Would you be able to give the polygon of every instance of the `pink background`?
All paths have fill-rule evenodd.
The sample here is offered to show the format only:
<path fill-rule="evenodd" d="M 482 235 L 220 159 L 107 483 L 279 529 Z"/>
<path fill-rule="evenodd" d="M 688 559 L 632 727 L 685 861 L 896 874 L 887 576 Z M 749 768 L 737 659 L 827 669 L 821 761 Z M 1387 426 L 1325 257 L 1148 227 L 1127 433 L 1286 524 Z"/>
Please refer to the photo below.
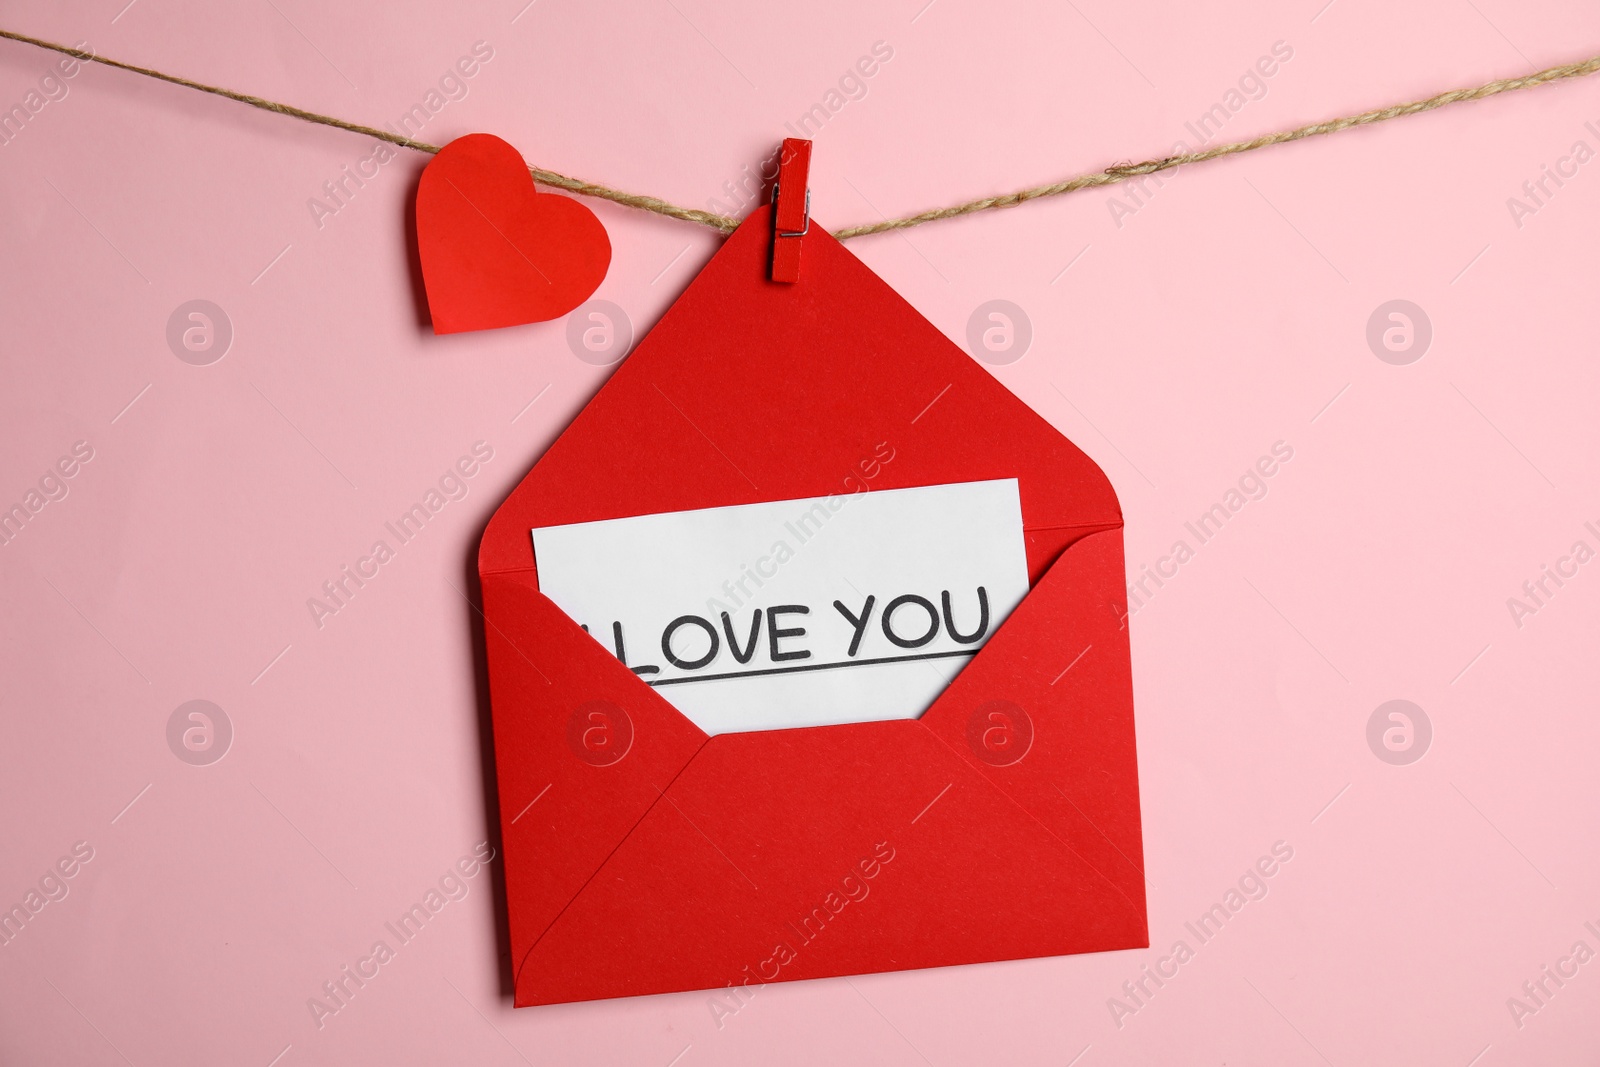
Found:
<path fill-rule="evenodd" d="M 490 839 L 472 571 L 478 533 L 497 504 L 610 371 L 575 359 L 562 322 L 436 340 L 420 321 L 405 220 L 422 156 L 405 152 L 319 230 L 305 202 L 368 150 L 365 141 L 99 67 L 80 74 L 0 152 L 0 505 L 10 507 L 79 439 L 95 456 L 0 554 L 0 906 L 17 904 L 79 840 L 95 855 L 0 953 L 0 1061 L 8 1064 L 895 1063 L 1546 1064 L 1588 1062 L 1600 1042 L 1600 962 L 1590 961 L 1519 1027 L 1506 1002 L 1600 923 L 1595 642 L 1600 564 L 1589 564 L 1519 629 L 1505 602 L 1599 521 L 1594 303 L 1600 162 L 1585 167 L 1519 228 L 1505 202 L 1600 124 L 1600 79 L 1536 91 L 1183 171 L 1116 226 L 1105 190 L 853 243 L 855 252 L 960 344 L 976 306 L 998 297 L 1023 307 L 1035 333 L 1026 356 L 992 372 L 1102 463 L 1125 507 L 1130 570 L 1152 563 L 1277 440 L 1295 456 L 1132 620 L 1152 945 L 1146 950 L 772 986 L 719 1028 L 704 993 L 513 1011 L 503 985 L 496 866 L 319 1029 L 306 1005 L 477 842 Z M 396 119 L 481 39 L 495 56 L 423 131 L 429 141 L 492 130 L 544 166 L 705 207 L 880 39 L 895 55 L 816 137 L 815 216 L 835 228 L 1164 152 L 1278 40 L 1295 54 L 1223 131 L 1234 138 L 1583 57 L 1600 46 L 1600 12 L 1580 2 L 1119 4 L 982 5 L 951 0 L 755 6 L 692 0 L 472 4 L 12 0 L 3 26 L 366 122 Z M 598 205 L 616 251 L 601 296 L 646 330 L 718 245 L 709 230 Z M 479 439 L 495 458 L 349 605 L 318 630 L 305 603 Z M 1107 1002 L 1156 960 L 1278 840 L 1295 854 L 1228 926 L 1119 1027 Z M 221 305 L 236 335 L 219 363 L 192 367 L 167 348 L 167 316 L 194 297 Z M 1376 359 L 1364 336 L 1373 309 L 1397 297 L 1422 306 L 1435 335 L 1423 359 L 1399 367 Z M 220 705 L 236 733 L 224 760 L 192 767 L 168 749 L 168 716 L 197 697 Z M 1367 719 L 1395 697 L 1419 704 L 1434 728 L 1424 759 L 1395 767 L 1368 748 Z M 0 106 L 24 100 L 53 57 L 0 42 Z"/>

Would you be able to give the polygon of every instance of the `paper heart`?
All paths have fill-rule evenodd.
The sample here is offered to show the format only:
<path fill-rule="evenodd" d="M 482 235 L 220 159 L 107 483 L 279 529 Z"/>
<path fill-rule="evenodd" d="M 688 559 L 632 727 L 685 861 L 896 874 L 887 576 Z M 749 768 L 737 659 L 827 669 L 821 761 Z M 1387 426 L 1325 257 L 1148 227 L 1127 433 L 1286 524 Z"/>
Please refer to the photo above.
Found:
<path fill-rule="evenodd" d="M 470 134 L 447 143 L 423 171 L 416 198 L 417 238 L 423 276 L 435 334 L 444 334 L 525 324 L 561 317 L 587 299 L 605 277 L 612 252 L 604 226 L 588 208 L 570 197 L 538 193 L 521 154 L 504 140 L 489 134 Z"/>

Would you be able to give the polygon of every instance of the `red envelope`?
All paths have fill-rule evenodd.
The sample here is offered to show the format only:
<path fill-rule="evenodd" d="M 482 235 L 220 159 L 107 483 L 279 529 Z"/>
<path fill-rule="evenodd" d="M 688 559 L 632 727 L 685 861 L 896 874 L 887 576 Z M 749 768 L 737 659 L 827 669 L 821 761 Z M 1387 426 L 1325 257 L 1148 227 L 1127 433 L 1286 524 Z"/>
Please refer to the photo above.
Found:
<path fill-rule="evenodd" d="M 710 988 L 735 1007 L 741 995 L 730 986 L 1147 946 L 1120 506 L 1108 480 L 1092 461 L 940 333 L 819 225 L 807 234 L 798 284 L 769 282 L 770 209 L 748 219 L 498 509 L 479 551 L 516 1004 L 522 1006 Z M 1031 592 L 921 718 L 708 736 L 540 593 L 530 530 L 535 527 L 708 507 L 1000 478 L 1019 479 Z"/>

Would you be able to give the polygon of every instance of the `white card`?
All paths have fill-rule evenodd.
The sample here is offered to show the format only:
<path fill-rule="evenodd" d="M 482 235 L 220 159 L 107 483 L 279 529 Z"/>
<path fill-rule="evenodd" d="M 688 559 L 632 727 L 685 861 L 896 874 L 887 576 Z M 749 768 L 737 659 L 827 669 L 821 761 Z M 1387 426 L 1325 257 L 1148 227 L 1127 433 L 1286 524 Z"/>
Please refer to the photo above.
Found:
<path fill-rule="evenodd" d="M 533 529 L 540 590 L 707 734 L 919 717 L 1025 596 L 1028 584 L 1017 481 L 1004 479 L 666 513 Z"/>

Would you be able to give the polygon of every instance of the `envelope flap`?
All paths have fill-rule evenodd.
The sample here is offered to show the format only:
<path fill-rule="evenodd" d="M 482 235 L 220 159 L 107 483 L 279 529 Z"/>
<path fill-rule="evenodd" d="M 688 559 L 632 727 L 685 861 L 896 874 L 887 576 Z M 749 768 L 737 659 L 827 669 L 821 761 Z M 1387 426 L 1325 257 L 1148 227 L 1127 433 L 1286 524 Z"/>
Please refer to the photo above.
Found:
<path fill-rule="evenodd" d="M 763 207 L 739 228 L 498 510 L 483 538 L 479 561 L 481 573 L 532 569 L 531 528 L 633 515 L 983 479 L 1019 478 L 1024 526 L 1041 534 L 1028 537 L 1030 572 L 1037 576 L 1064 545 L 1086 530 L 1120 526 L 1121 513 L 1109 482 L 1093 461 L 994 379 L 817 224 L 805 238 L 801 282 L 782 286 L 767 279 L 771 209 Z"/>
<path fill-rule="evenodd" d="M 920 721 L 970 764 L 1142 906 L 1144 895 L 1143 855 L 1121 531 L 1088 534 L 1067 548 L 969 665 L 962 670 Z"/>
<path fill-rule="evenodd" d="M 561 912 L 705 742 L 705 735 L 648 687 L 638 684 L 630 672 L 537 590 L 531 575 L 499 574 L 483 578 L 483 596 L 500 813 L 513 959 L 518 959 Z"/>
<path fill-rule="evenodd" d="M 518 1006 L 748 984 L 1139 946 L 1147 942 L 1142 896 L 1133 900 L 913 719 L 714 737 L 515 970 Z"/>

